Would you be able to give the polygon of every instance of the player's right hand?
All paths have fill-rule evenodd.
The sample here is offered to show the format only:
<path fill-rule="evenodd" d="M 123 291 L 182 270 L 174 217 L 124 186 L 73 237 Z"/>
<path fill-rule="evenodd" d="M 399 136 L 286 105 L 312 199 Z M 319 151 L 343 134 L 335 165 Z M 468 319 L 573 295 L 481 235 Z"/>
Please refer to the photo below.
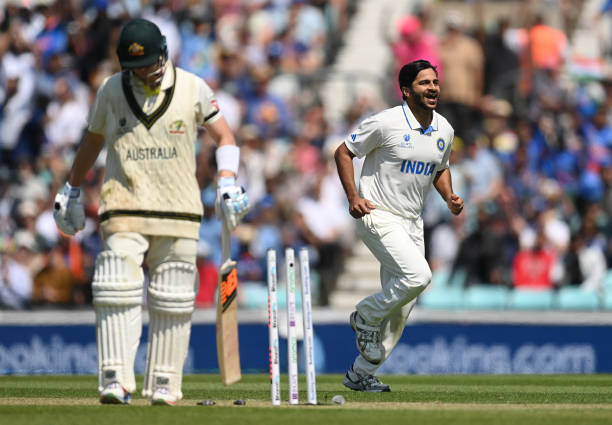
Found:
<path fill-rule="evenodd" d="M 451 212 L 455 215 L 456 215 L 460 214 L 464 207 L 464 203 L 462 198 L 455 194 L 452 194 L 449 199 L 448 202 L 448 207 Z"/>
<path fill-rule="evenodd" d="M 80 187 L 73 187 L 67 182 L 56 195 L 54 203 L 54 217 L 57 227 L 64 233 L 71 236 L 85 227 L 85 215 L 84 208 L 82 204 L 82 192 Z"/>
<path fill-rule="evenodd" d="M 217 192 L 216 209 L 218 218 L 221 218 L 220 214 L 222 214 L 228 226 L 229 230 L 234 230 L 243 216 L 248 212 L 248 197 L 243 187 L 236 186 L 234 178 L 227 177 L 219 178 L 219 186 Z"/>
<path fill-rule="evenodd" d="M 372 202 L 366 199 L 362 198 L 358 198 L 349 202 L 349 212 L 353 218 L 360 218 L 367 214 L 370 214 L 370 211 L 376 209 L 376 208 Z"/>

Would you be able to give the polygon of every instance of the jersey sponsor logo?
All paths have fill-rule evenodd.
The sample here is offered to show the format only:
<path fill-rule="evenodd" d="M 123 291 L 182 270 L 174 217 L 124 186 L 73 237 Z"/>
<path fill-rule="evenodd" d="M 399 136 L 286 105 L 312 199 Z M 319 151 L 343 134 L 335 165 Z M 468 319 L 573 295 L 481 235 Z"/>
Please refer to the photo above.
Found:
<path fill-rule="evenodd" d="M 400 147 L 402 148 L 409 149 L 413 150 L 415 148 L 414 144 L 414 140 L 412 140 L 410 135 L 408 134 L 404 134 L 403 136 L 402 143 L 400 143 Z"/>
<path fill-rule="evenodd" d="M 184 121 L 182 120 L 174 120 L 169 126 L 169 133 L 175 135 L 185 134 L 186 129 L 186 125 Z"/>
<path fill-rule="evenodd" d="M 143 56 L 144 54 L 144 48 L 141 44 L 134 42 L 129 46 L 128 51 L 129 56 Z"/>
<path fill-rule="evenodd" d="M 437 148 L 441 151 L 443 151 L 445 147 L 445 143 L 444 139 L 441 138 L 437 140 Z"/>
<path fill-rule="evenodd" d="M 356 139 L 357 136 L 354 132 L 352 135 L 351 133 L 351 137 L 350 135 L 352 141 L 354 142 Z"/>
<path fill-rule="evenodd" d="M 139 148 L 129 149 L 126 154 L 125 161 L 159 160 L 167 160 L 172 159 L 177 157 L 177 151 L 175 147 L 159 147 L 157 148 Z"/>
<path fill-rule="evenodd" d="M 402 161 L 400 170 L 402 173 L 419 175 L 428 176 L 432 174 L 435 169 L 435 163 L 426 163 L 422 161 L 417 161 L 405 160 Z"/>
<path fill-rule="evenodd" d="M 218 103 L 216 99 L 212 99 L 211 102 L 212 106 L 217 110 L 219 110 L 220 109 L 218 105 Z"/>

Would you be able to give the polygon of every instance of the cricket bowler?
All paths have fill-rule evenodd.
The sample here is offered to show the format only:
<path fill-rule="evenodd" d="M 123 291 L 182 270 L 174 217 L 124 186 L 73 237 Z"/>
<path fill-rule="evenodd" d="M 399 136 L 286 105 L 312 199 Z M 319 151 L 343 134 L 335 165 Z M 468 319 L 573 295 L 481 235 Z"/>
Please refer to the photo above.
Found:
<path fill-rule="evenodd" d="M 428 61 L 418 60 L 403 66 L 399 73 L 398 79 L 404 102 L 400 105 L 383 111 L 363 121 L 359 126 L 336 150 L 335 156 L 338 172 L 349 202 L 349 212 L 357 221 L 357 234 L 380 262 L 381 291 L 367 297 L 357 304 L 356 309 L 350 316 L 350 324 L 356 334 L 356 342 L 359 354 L 344 378 L 343 384 L 352 390 L 368 392 L 389 392 L 390 388 L 376 377 L 376 371 L 388 357 L 398 342 L 417 297 L 430 284 L 432 273 L 424 255 L 423 221 L 421 217 L 424 201 L 432 184 L 447 203 L 449 210 L 457 216 L 463 209 L 463 200 L 453 192 L 449 167 L 449 160 L 454 133 L 453 129 L 446 119 L 435 111 L 440 94 L 440 87 L 436 68 Z M 365 156 L 358 191 L 355 183 L 352 158 Z"/>

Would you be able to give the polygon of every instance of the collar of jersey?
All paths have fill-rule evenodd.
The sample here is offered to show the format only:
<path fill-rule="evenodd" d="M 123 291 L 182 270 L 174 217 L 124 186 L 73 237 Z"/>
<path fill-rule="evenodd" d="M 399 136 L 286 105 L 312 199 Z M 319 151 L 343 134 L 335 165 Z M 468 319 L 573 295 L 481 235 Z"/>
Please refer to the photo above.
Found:
<path fill-rule="evenodd" d="M 153 125 L 165 112 L 168 108 L 172 100 L 174 92 L 176 80 L 176 71 L 173 64 L 168 62 L 166 70 L 163 77 L 160 91 L 164 92 L 165 96 L 160 106 L 150 114 L 146 114 L 138 103 L 133 92 L 133 86 L 127 80 L 131 77 L 130 73 L 123 73 L 122 82 L 122 86 L 127 103 L 134 114 L 148 130 L 153 126 Z"/>
<path fill-rule="evenodd" d="M 411 130 L 419 130 L 422 134 L 426 135 L 438 130 L 438 121 L 437 112 L 433 110 L 433 117 L 430 126 L 425 129 L 423 129 L 421 125 L 414 116 L 414 115 L 409 107 L 405 101 L 401 106 L 407 123 Z"/>

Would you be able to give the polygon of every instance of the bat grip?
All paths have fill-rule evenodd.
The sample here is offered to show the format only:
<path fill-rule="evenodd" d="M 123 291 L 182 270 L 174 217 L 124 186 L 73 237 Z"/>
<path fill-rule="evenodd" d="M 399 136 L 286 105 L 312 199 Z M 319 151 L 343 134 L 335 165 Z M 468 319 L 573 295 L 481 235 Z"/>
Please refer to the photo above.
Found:
<path fill-rule="evenodd" d="M 228 228 L 227 224 L 225 220 L 223 220 L 222 223 L 221 246 L 222 244 L 222 255 L 221 264 L 223 264 L 226 260 L 230 258 L 230 232 Z"/>

